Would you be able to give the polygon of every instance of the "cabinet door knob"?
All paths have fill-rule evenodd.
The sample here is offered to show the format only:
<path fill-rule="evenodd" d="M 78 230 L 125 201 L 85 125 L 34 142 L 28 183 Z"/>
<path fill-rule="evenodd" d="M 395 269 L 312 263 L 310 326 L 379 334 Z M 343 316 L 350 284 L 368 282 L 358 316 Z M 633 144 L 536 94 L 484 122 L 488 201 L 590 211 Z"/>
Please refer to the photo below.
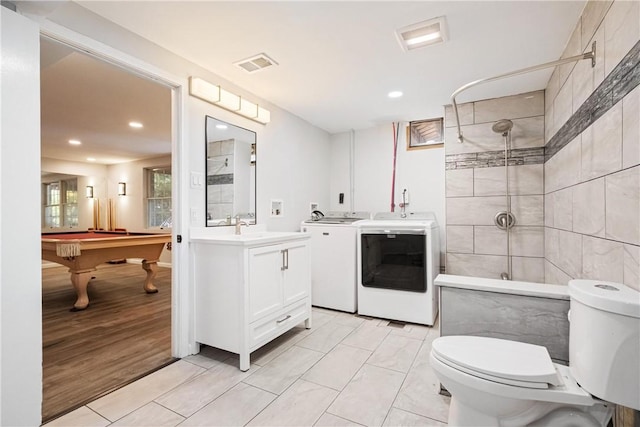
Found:
<path fill-rule="evenodd" d="M 290 318 L 291 318 L 291 315 L 288 315 L 284 318 L 276 321 L 276 323 L 280 324 L 280 323 L 284 322 Z"/>

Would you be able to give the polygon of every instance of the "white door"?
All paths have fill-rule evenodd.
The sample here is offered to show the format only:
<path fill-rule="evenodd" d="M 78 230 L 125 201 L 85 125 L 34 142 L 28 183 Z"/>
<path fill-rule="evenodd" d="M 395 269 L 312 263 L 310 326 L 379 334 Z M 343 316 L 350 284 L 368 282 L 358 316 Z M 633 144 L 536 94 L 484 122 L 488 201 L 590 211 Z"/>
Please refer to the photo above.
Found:
<path fill-rule="evenodd" d="M 41 268 L 33 268 L 40 265 L 40 86 L 39 26 L 30 20 L 0 5 L 1 29 L 1 87 L 0 180 L 0 325 L 0 364 L 0 383 L 4 392 L 0 392 L 0 425 L 41 425 L 42 375 Z"/>

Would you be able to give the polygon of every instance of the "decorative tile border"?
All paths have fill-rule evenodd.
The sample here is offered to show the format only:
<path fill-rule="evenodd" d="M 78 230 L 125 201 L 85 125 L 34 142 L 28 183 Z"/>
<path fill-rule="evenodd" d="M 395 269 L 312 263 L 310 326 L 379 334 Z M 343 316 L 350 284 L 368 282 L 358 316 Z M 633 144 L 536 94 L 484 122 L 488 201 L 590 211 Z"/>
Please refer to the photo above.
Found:
<path fill-rule="evenodd" d="M 530 149 L 516 149 L 510 151 L 508 165 L 517 165 L 540 164 L 546 162 L 604 114 L 632 90 L 640 84 L 640 40 L 635 45 L 622 60 L 582 105 L 550 140 L 545 147 Z M 487 152 L 446 155 L 446 170 L 457 169 L 493 167 L 504 166 L 504 150 Z"/>
<path fill-rule="evenodd" d="M 582 105 L 550 140 L 545 146 L 545 162 L 547 161 L 610 109 L 640 83 L 640 40 L 635 45 L 622 60 Z"/>
<path fill-rule="evenodd" d="M 498 167 L 505 165 L 503 149 L 495 151 L 472 153 L 455 154 L 447 155 L 445 160 L 446 170 L 475 168 Z M 508 166 L 543 164 L 545 159 L 544 152 L 544 147 L 538 147 L 536 148 L 513 149 L 508 151 Z"/>
<path fill-rule="evenodd" d="M 233 184 L 234 180 L 234 175 L 232 172 L 231 174 L 227 174 L 213 175 L 207 176 L 207 185 L 216 185 L 229 184 Z"/>

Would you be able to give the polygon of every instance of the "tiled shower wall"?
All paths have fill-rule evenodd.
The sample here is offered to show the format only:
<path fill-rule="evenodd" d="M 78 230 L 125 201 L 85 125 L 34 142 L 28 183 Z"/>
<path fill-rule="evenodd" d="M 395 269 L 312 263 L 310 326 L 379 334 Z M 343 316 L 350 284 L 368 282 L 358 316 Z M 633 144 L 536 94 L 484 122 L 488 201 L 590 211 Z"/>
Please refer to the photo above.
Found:
<path fill-rule="evenodd" d="M 572 278 L 583 278 L 616 281 L 640 290 L 640 86 L 640 1 L 589 1 L 566 47 L 563 57 L 575 55 L 590 50 L 593 40 L 597 42 L 597 64 L 593 69 L 589 60 L 561 66 L 554 70 L 545 92 L 546 151 L 545 176 L 545 283 L 565 284 Z"/>
<path fill-rule="evenodd" d="M 501 134 L 494 133 L 490 127 L 499 119 L 509 119 L 513 121 L 508 162 L 509 168 L 509 189 L 512 211 L 516 218 L 516 225 L 510 232 L 513 280 L 544 282 L 544 211 L 543 207 L 544 117 L 544 91 L 538 91 L 514 96 L 479 101 L 459 105 L 460 119 L 465 140 L 462 144 L 458 142 L 455 117 L 452 109 L 447 106 L 445 114 L 446 208 L 446 271 L 450 274 L 497 278 L 507 270 L 507 232 L 499 229 L 494 224 L 494 217 L 497 212 L 506 210 L 506 180 L 504 162 L 504 139 Z"/>
<path fill-rule="evenodd" d="M 458 105 L 465 143 L 457 143 L 454 112 L 449 106 L 446 110 L 446 127 L 447 273 L 496 278 L 506 269 L 506 233 L 492 225 L 494 214 L 506 207 L 503 151 L 503 139 L 490 130 L 497 119 L 509 118 L 514 121 L 509 167 L 512 180 L 510 187 L 512 209 L 518 222 L 511 239 L 514 280 L 566 284 L 572 277 L 617 281 L 640 290 L 640 87 L 640 1 L 591 1 L 587 3 L 562 56 L 567 57 L 591 50 L 592 42 L 597 41 L 596 67 L 592 68 L 589 59 L 559 66 L 554 71 L 545 91 Z"/>

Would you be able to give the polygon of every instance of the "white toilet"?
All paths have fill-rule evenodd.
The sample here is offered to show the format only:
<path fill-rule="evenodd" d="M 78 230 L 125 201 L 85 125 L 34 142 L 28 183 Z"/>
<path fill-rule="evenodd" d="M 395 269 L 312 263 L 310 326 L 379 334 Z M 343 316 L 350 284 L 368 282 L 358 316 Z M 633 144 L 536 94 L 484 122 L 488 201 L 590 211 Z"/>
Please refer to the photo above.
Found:
<path fill-rule="evenodd" d="M 569 367 L 553 363 L 545 347 L 494 338 L 467 336 L 446 336 L 434 340 L 430 358 L 431 365 L 443 386 L 452 394 L 448 423 L 454 426 L 606 426 L 612 415 L 613 407 L 609 402 L 640 410 L 640 293 L 622 284 L 587 280 L 573 280 L 569 282 L 570 312 Z"/>

